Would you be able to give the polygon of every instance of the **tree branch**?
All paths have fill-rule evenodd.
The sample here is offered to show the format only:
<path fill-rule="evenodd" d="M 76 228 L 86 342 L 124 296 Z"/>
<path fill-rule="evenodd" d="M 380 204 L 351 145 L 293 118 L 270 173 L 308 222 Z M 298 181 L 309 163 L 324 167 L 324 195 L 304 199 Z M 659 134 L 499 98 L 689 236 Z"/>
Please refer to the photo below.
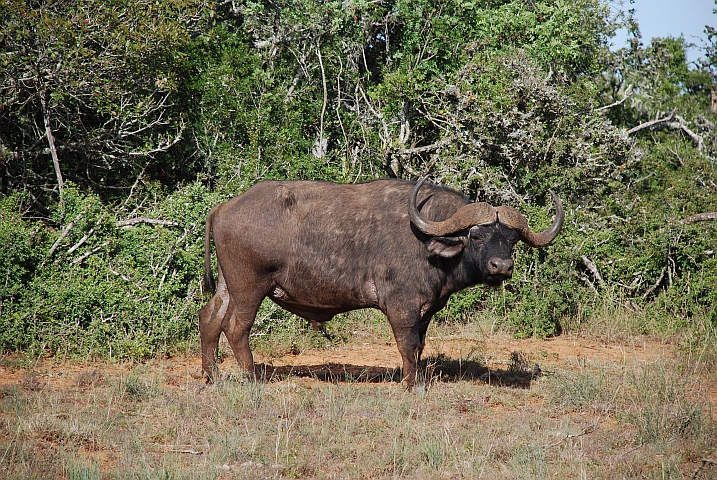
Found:
<path fill-rule="evenodd" d="M 698 135 L 688 128 L 688 123 L 680 116 L 674 116 L 678 120 L 678 124 L 670 124 L 669 127 L 675 129 L 681 129 L 685 134 L 689 136 L 699 151 L 701 151 L 703 146 L 703 141 L 702 137 Z"/>
<path fill-rule="evenodd" d="M 616 101 L 611 104 L 600 107 L 593 110 L 593 112 L 597 112 L 609 109 L 610 108 L 617 106 L 625 102 L 631 95 L 632 97 L 632 85 L 628 85 L 625 91 L 624 97 L 620 100 Z M 552 74 L 552 69 L 551 72 Z"/>
<path fill-rule="evenodd" d="M 663 267 L 663 268 L 659 277 L 655 283 L 643 294 L 643 299 L 646 299 L 661 283 L 664 277 L 667 270 L 667 267 Z"/>
<path fill-rule="evenodd" d="M 401 146 L 406 145 L 411 134 L 410 125 L 410 113 L 409 104 L 407 100 L 403 100 L 401 109 L 400 118 L 400 125 L 399 142 Z"/>
<path fill-rule="evenodd" d="M 454 137 L 444 139 L 432 144 L 424 146 L 398 150 L 396 153 L 399 155 L 407 155 L 424 153 L 442 148 L 448 145 L 454 141 Z"/>
<path fill-rule="evenodd" d="M 97 252 L 103 248 L 111 243 L 110 241 L 107 241 L 102 244 L 87 252 L 76 259 L 71 264 L 75 265 L 80 263 L 93 254 Z"/>
<path fill-rule="evenodd" d="M 103 213 L 92 228 L 88 232 L 85 236 L 84 236 L 74 245 L 66 253 L 71 254 L 76 250 L 86 241 L 88 240 L 90 236 L 94 233 L 96 227 L 98 227 L 104 218 L 104 213 Z"/>
<path fill-rule="evenodd" d="M 550 448 L 556 446 L 569 439 L 576 438 L 592 433 L 598 429 L 600 420 L 601 420 L 601 416 L 599 416 L 596 421 L 592 424 L 583 429 L 583 431 L 577 434 L 567 434 L 561 439 L 551 444 L 546 445 L 545 448 Z"/>
<path fill-rule="evenodd" d="M 713 220 L 717 220 L 717 212 L 706 212 L 704 213 L 696 214 L 686 218 L 680 221 L 680 223 L 685 224 L 691 224 L 703 221 Z"/>
<path fill-rule="evenodd" d="M 327 148 L 326 141 L 324 137 L 324 121 L 328 100 L 328 92 L 325 71 L 321 52 L 320 45 L 317 45 L 317 54 L 321 71 L 322 84 L 323 90 L 323 99 L 320 120 L 319 135 L 317 148 L 315 150 L 314 154 L 317 158 L 321 158 L 325 157 Z"/>
<path fill-rule="evenodd" d="M 582 255 L 581 259 L 586 268 L 589 270 L 600 287 L 603 288 L 604 286 L 604 282 L 595 263 L 585 255 Z"/>
<path fill-rule="evenodd" d="M 650 121 L 641 124 L 628 130 L 627 133 L 629 135 L 646 128 L 650 128 L 656 125 L 667 122 L 673 118 L 675 112 L 671 112 L 669 115 L 663 118 Z"/>
<path fill-rule="evenodd" d="M 43 113 L 45 132 L 53 162 L 58 184 L 61 202 L 63 198 L 63 193 L 64 183 L 59 163 L 59 159 L 56 148 L 50 120 L 50 113 L 45 96 L 43 91 L 40 96 Z"/>
<path fill-rule="evenodd" d="M 108 268 L 111 273 L 126 281 L 127 282 L 132 284 L 138 288 L 139 289 L 144 290 L 146 289 L 134 281 L 129 277 L 113 269 L 111 265 L 108 265 Z"/>
<path fill-rule="evenodd" d="M 58 238 L 53 244 L 48 252 L 47 258 L 53 257 L 52 256 L 62 241 L 69 233 L 77 221 L 81 218 L 81 214 L 78 214 L 77 217 L 63 228 Z M 41 268 L 45 263 L 45 259 L 40 264 Z"/>
<path fill-rule="evenodd" d="M 157 225 L 172 226 L 179 226 L 178 222 L 170 220 L 147 218 L 149 217 L 136 217 L 129 219 L 123 220 L 116 222 L 115 226 L 118 228 L 123 227 L 130 227 L 135 225 L 139 223 L 145 223 Z"/>
<path fill-rule="evenodd" d="M 451 138 L 444 139 L 432 144 L 419 147 L 415 147 L 404 149 L 399 149 L 395 150 L 389 149 L 387 155 L 392 158 L 391 166 L 394 171 L 397 171 L 399 165 L 397 157 L 406 157 L 415 154 L 419 154 L 437 150 L 450 144 L 455 139 L 451 137 Z M 413 169 L 411 165 L 405 161 L 401 163 L 402 168 L 414 177 L 420 177 L 426 174 L 427 172 L 433 166 L 439 157 L 435 156 L 432 160 L 425 164 L 420 171 Z"/>
<path fill-rule="evenodd" d="M 682 130 L 693 142 L 699 151 L 701 151 L 703 147 L 703 140 L 701 136 L 692 131 L 689 127 L 689 123 L 680 116 L 671 112 L 669 115 L 661 119 L 649 121 L 632 128 L 627 131 L 628 135 L 646 128 L 668 128 L 674 130 Z M 674 118 L 677 121 L 670 121 Z"/>

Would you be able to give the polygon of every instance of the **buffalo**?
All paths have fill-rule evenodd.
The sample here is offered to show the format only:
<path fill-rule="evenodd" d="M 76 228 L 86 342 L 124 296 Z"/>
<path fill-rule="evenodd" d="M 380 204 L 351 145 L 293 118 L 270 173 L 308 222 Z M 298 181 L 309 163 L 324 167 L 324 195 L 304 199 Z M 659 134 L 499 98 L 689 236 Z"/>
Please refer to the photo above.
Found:
<path fill-rule="evenodd" d="M 266 297 L 285 309 L 307 320 L 320 329 L 337 314 L 361 308 L 378 308 L 388 317 L 403 363 L 403 380 L 409 388 L 414 385 L 429 323 L 433 315 L 444 307 L 453 293 L 478 284 L 497 286 L 511 277 L 513 270 L 512 248 L 520 240 L 532 247 L 545 247 L 558 236 L 564 222 L 564 213 L 560 199 L 550 190 L 556 212 L 549 228 L 541 233 L 532 232 L 525 217 L 514 208 L 470 201 L 466 196 L 446 187 L 424 183 L 426 176 L 417 182 L 385 179 L 359 184 L 341 184 L 319 181 L 266 181 L 258 183 L 242 194 L 213 208 L 206 220 L 204 290 L 215 294 L 199 312 L 203 375 L 208 383 L 217 376 L 217 352 L 220 335 L 223 331 L 241 368 L 254 376 L 254 363 L 249 344 L 249 335 L 261 302 Z M 212 274 L 210 242 L 213 236 L 218 266 L 218 284 Z"/>

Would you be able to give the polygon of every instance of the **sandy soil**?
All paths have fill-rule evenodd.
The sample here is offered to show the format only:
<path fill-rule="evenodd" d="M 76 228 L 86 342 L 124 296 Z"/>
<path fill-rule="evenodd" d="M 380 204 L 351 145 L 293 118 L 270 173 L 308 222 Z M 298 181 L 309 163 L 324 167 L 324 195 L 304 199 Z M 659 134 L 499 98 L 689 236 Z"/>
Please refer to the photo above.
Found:
<path fill-rule="evenodd" d="M 451 375 L 451 362 L 472 380 L 485 379 L 486 372 L 506 372 L 516 351 L 527 361 L 528 369 L 537 363 L 544 374 L 558 369 L 577 370 L 586 363 L 621 365 L 637 362 L 648 362 L 674 357 L 673 345 L 645 339 L 635 340 L 629 343 L 602 343 L 593 339 L 567 335 L 548 339 L 516 339 L 508 335 L 496 334 L 477 340 L 451 337 L 445 338 L 428 337 L 424 358 L 443 358 L 441 365 L 447 377 Z M 267 378 L 303 377 L 317 382 L 326 381 L 342 382 L 350 378 L 361 378 L 370 382 L 392 379 L 397 382 L 401 363 L 400 356 L 394 342 L 375 343 L 351 341 L 350 343 L 325 349 L 308 350 L 297 354 L 289 354 L 277 357 L 256 356 L 257 365 Z M 0 364 L 0 386 L 17 384 L 27 389 L 38 389 L 48 386 L 55 388 L 72 388 L 83 382 L 91 382 L 94 375 L 116 376 L 129 373 L 138 364 L 127 362 L 86 363 L 41 358 L 31 362 L 6 357 Z M 201 360 L 197 355 L 149 360 L 146 366 L 164 373 L 166 384 L 184 388 L 201 384 Z M 224 374 L 239 374 L 239 368 L 232 357 L 220 364 Z M 717 386 L 710 389 L 709 396 L 717 404 Z"/>

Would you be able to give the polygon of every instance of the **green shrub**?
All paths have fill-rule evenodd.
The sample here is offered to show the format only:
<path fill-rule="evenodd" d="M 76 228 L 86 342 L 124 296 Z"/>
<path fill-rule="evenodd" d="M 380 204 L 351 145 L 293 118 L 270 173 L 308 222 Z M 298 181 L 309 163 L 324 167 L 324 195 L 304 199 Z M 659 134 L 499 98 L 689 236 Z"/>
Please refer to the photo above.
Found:
<path fill-rule="evenodd" d="M 204 219 L 210 208 L 219 201 L 218 196 L 198 184 L 190 184 L 170 195 L 163 195 L 152 187 L 135 193 L 144 200 L 151 194 L 155 203 L 135 212 L 132 216 L 160 219 L 177 223 L 169 226 L 137 223 L 128 227 L 119 227 L 114 224 L 130 212 L 110 212 L 95 195 L 82 194 L 70 187 L 66 191 L 64 209 L 59 205 L 54 217 L 65 221 L 54 229 L 38 226 L 45 233 L 42 242 L 31 248 L 27 232 L 34 224 L 6 215 L 8 201 L 3 203 L 3 219 L 10 218 L 10 222 L 3 221 L 0 227 L 10 238 L 25 239 L 24 243 L 4 243 L 3 247 L 18 253 L 3 257 L 3 267 L 23 286 L 3 296 L 4 313 L 0 318 L 0 347 L 12 350 L 41 350 L 69 355 L 96 355 L 139 359 L 170 353 L 196 335 L 196 312 L 202 301 L 198 281 L 202 267 Z M 6 230 L 13 225 L 16 231 Z"/>

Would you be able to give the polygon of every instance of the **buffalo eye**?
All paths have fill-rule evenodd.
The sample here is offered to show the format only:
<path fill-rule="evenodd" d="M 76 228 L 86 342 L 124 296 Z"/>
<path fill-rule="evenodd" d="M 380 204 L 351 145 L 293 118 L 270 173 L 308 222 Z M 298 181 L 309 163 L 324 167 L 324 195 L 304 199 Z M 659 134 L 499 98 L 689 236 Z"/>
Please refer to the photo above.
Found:
<path fill-rule="evenodd" d="M 488 233 L 484 227 L 480 226 L 475 226 L 471 228 L 469 233 L 471 241 L 479 243 L 484 243 L 488 235 Z"/>
<path fill-rule="evenodd" d="M 477 246 L 478 247 L 482 246 L 485 242 L 486 240 L 486 236 L 484 235 L 480 235 L 475 233 L 471 233 L 470 237 L 470 241 L 473 246 Z"/>
<path fill-rule="evenodd" d="M 510 230 L 510 232 L 506 235 L 506 239 L 513 245 L 516 245 L 520 240 L 519 236 L 516 231 Z"/>

